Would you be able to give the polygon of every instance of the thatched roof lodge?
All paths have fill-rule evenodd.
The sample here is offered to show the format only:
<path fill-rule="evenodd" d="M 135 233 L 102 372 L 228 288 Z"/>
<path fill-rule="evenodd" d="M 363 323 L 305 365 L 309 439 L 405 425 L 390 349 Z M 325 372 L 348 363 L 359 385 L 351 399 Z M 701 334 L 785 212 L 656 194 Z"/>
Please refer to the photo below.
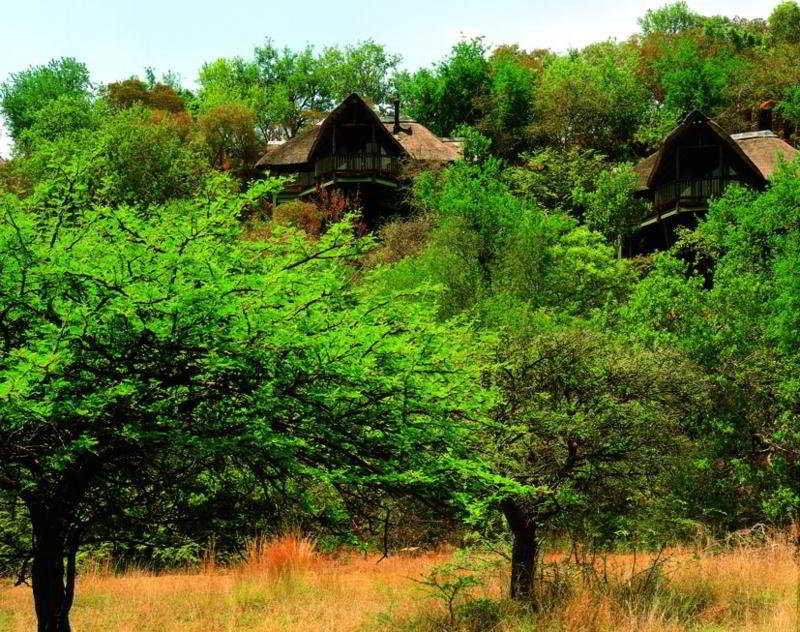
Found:
<path fill-rule="evenodd" d="M 397 102 L 393 118 L 383 118 L 357 94 L 352 93 L 319 123 L 302 131 L 284 143 L 272 147 L 256 164 L 256 169 L 277 174 L 291 174 L 295 176 L 293 183 L 286 188 L 279 198 L 287 199 L 305 196 L 321 188 L 344 185 L 367 184 L 396 189 L 401 184 L 404 165 L 415 162 L 432 163 L 453 162 L 461 157 L 461 147 L 457 139 L 442 139 L 414 120 L 401 117 Z"/>
<path fill-rule="evenodd" d="M 631 247 L 633 253 L 643 253 L 671 246 L 674 242 L 676 226 L 694 226 L 697 215 L 707 211 L 709 199 L 721 194 L 730 183 L 737 182 L 756 189 L 763 189 L 781 161 L 792 161 L 799 152 L 769 130 L 729 134 L 713 121 L 699 111 L 694 111 L 687 116 L 681 124 L 666 137 L 657 151 L 637 164 L 635 170 L 639 177 L 639 194 L 652 203 L 651 212 L 640 225 Z"/>

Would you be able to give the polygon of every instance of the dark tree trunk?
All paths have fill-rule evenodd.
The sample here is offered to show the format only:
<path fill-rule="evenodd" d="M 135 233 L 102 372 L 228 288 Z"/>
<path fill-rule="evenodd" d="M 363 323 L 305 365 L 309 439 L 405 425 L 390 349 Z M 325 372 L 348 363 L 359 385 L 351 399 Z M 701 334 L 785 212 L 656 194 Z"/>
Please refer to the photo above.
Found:
<path fill-rule="evenodd" d="M 534 580 L 536 569 L 538 549 L 535 534 L 531 533 L 513 533 L 511 587 L 511 598 L 521 600 L 532 601 L 534 592 Z"/>
<path fill-rule="evenodd" d="M 31 516 L 33 531 L 33 561 L 31 569 L 31 575 L 34 603 L 38 624 L 37 632 L 70 632 L 69 615 L 74 595 L 75 571 L 75 561 L 78 545 L 77 533 L 64 528 L 57 518 L 49 515 L 47 511 L 31 508 Z"/>
<path fill-rule="evenodd" d="M 525 511 L 512 501 L 506 501 L 503 505 L 503 511 L 513 536 L 512 553 L 510 595 L 512 599 L 528 602 L 534 605 L 534 590 L 535 576 L 538 553 L 538 543 L 535 522 L 526 516 Z"/>

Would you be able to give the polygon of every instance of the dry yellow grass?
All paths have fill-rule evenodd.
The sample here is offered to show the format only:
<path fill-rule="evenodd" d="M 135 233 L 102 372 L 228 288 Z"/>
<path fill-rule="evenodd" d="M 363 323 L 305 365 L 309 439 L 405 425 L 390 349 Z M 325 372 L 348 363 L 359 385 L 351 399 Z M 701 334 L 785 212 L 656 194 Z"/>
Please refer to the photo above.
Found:
<path fill-rule="evenodd" d="M 796 632 L 798 628 L 797 595 L 798 578 L 793 549 L 786 543 L 699 556 L 687 550 L 672 550 L 661 582 L 646 595 L 627 589 L 625 580 L 647 563 L 641 556 L 611 555 L 602 563 L 610 579 L 598 587 L 575 578 L 554 609 L 532 614 L 502 599 L 507 579 L 504 567 L 487 573 L 484 586 L 472 590 L 473 606 L 460 609 L 457 622 L 450 621 L 444 605 L 423 592 L 417 580 L 434 565 L 449 560 L 449 553 L 429 553 L 414 557 L 393 556 L 378 562 L 378 556 L 323 556 L 315 552 L 311 542 L 293 536 L 272 542 L 256 541 L 251 548 L 246 562 L 235 568 L 218 568 L 209 563 L 200 571 L 159 575 L 136 571 L 117 576 L 98 569 L 81 574 L 72 619 L 75 632 L 185 632 L 418 631 L 492 630 L 498 632 L 548 631 L 581 632 L 627 631 L 646 632 Z M 26 632 L 35 629 L 29 588 L 4 585 L 0 589 L 0 632 Z"/>

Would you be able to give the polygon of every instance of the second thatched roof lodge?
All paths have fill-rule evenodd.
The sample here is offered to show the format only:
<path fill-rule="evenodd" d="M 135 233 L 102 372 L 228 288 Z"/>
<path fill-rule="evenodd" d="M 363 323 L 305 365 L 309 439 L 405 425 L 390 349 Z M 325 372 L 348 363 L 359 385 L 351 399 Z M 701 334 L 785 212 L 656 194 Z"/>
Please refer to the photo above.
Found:
<path fill-rule="evenodd" d="M 687 116 L 679 126 L 666 137 L 657 151 L 634 166 L 640 180 L 639 195 L 651 202 L 651 210 L 632 239 L 629 254 L 642 254 L 668 248 L 675 242 L 676 228 L 680 226 L 694 226 L 698 214 L 705 213 L 711 198 L 721 195 L 727 186 L 734 182 L 756 189 L 763 189 L 781 162 L 793 160 L 799 154 L 797 150 L 769 130 L 730 134 L 698 110 Z"/>

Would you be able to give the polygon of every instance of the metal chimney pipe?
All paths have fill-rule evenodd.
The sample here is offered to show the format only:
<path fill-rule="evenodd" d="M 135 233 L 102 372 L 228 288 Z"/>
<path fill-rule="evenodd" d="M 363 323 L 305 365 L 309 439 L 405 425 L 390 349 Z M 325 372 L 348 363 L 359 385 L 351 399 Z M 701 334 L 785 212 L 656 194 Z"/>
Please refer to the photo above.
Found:
<path fill-rule="evenodd" d="M 400 122 L 400 100 L 396 97 L 393 102 L 394 108 L 394 120 L 393 133 L 397 134 L 401 131 Z"/>

